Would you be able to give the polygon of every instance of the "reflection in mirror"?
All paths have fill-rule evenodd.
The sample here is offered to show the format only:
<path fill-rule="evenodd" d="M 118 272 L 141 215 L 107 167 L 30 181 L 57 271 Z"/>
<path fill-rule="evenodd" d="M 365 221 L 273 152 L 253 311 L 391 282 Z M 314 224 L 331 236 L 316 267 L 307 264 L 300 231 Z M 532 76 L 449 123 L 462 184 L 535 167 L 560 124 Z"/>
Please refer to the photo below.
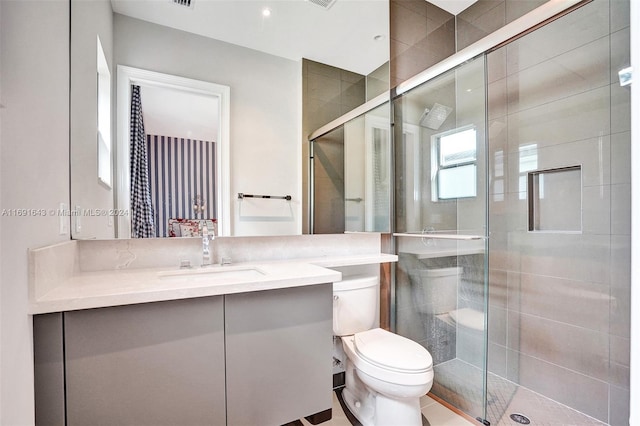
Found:
<path fill-rule="evenodd" d="M 110 189 L 112 185 L 111 179 L 112 171 L 112 160 L 111 153 L 112 149 L 111 128 L 111 75 L 107 61 L 99 37 L 97 39 L 97 129 L 98 137 L 98 180 Z"/>
<path fill-rule="evenodd" d="M 193 191 L 187 196 L 191 206 L 197 197 L 209 207 L 228 212 L 228 218 L 216 217 L 220 235 L 288 235 L 302 233 L 303 174 L 307 172 L 300 167 L 306 135 L 303 122 L 306 115 L 304 108 L 322 108 L 322 104 L 300 105 L 303 92 L 316 89 L 307 86 L 301 70 L 303 58 L 367 77 L 388 60 L 388 2 L 380 0 L 339 1 L 326 10 L 310 2 L 282 1 L 272 3 L 270 18 L 262 15 L 263 2 L 229 0 L 201 1 L 186 9 L 169 2 L 150 2 L 134 0 L 71 0 L 71 206 L 79 212 L 92 211 L 98 215 L 78 214 L 72 217 L 72 238 L 127 238 L 130 233 L 130 212 L 121 201 L 131 198 L 124 173 L 128 173 L 124 159 L 130 155 L 116 144 L 116 136 L 122 133 L 119 123 L 121 95 L 115 88 L 119 83 L 116 73 L 119 65 L 228 86 L 231 94 L 229 129 L 229 166 L 221 181 L 227 180 L 229 190 L 206 195 Z M 98 145 L 97 140 L 96 37 L 101 41 L 111 78 L 112 96 L 112 186 L 101 184 L 97 178 Z M 280 195 L 291 194 L 291 201 L 237 200 L 236 193 Z M 156 235 L 170 235 L 169 220 L 186 213 L 171 212 L 157 218 Z M 349 96 L 349 81 L 336 92 L 320 90 L 338 97 Z M 325 98 L 322 102 L 333 105 L 335 98 Z M 175 194 L 165 196 L 175 202 Z"/>
<path fill-rule="evenodd" d="M 118 65 L 118 136 L 117 140 L 118 162 L 118 188 L 116 201 L 117 211 L 131 211 L 131 219 L 119 215 L 117 233 L 120 238 L 153 236 L 160 237 L 196 236 L 205 224 L 213 234 L 229 235 L 229 212 L 221 201 L 228 195 L 228 164 L 230 89 L 226 86 Z M 135 126 L 133 110 L 141 112 L 144 119 L 141 126 Z M 133 160 L 143 156 L 146 164 L 138 169 Z M 137 130 L 142 132 L 137 149 L 134 134 Z M 140 155 L 128 155 L 139 151 L 144 150 Z M 132 96 L 135 87 L 137 97 Z M 148 209 L 146 216 L 140 213 Z M 140 230 L 148 228 L 146 233 Z"/>
<path fill-rule="evenodd" d="M 363 114 L 352 119 L 312 141 L 313 146 L 312 165 L 313 187 L 311 196 L 313 208 L 311 228 L 315 234 L 351 232 L 390 232 L 390 199 L 391 169 L 389 103 L 383 104 Z"/>

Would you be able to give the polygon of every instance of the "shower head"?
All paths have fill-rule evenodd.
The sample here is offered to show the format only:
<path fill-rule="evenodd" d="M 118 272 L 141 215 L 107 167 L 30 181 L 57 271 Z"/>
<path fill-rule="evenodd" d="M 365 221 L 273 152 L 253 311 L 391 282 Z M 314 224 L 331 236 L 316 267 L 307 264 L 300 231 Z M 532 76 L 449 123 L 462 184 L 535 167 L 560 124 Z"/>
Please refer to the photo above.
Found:
<path fill-rule="evenodd" d="M 426 127 L 434 130 L 438 130 L 443 123 L 451 112 L 452 112 L 452 108 L 438 103 L 434 103 L 433 107 L 430 109 L 427 108 L 422 115 L 419 122 L 422 127 Z"/>

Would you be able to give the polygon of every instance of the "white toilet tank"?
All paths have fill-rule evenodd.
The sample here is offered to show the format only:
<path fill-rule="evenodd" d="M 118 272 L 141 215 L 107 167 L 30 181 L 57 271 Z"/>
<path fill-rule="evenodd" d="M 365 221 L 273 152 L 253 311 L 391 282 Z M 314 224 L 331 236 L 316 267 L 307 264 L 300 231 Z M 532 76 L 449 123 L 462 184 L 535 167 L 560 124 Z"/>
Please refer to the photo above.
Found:
<path fill-rule="evenodd" d="M 373 328 L 376 316 L 378 286 L 379 278 L 376 276 L 356 276 L 352 277 L 348 277 L 339 282 L 333 283 L 333 293 L 334 297 L 333 306 L 333 331 L 335 336 L 343 336 L 350 335 Z"/>

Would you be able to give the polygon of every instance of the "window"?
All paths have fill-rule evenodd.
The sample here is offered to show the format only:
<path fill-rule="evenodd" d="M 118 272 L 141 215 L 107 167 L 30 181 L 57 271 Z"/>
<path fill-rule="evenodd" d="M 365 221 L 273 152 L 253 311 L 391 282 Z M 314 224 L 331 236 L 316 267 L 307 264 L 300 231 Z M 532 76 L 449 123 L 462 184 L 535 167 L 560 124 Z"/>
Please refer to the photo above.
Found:
<path fill-rule="evenodd" d="M 98 177 L 99 181 L 111 189 L 111 80 L 109 68 L 106 59 L 99 37 L 97 40 L 97 145 Z"/>
<path fill-rule="evenodd" d="M 434 190 L 433 201 L 460 198 L 475 197 L 477 192 L 477 158 L 476 153 L 477 137 L 475 128 L 467 127 L 432 136 L 432 159 Z"/>

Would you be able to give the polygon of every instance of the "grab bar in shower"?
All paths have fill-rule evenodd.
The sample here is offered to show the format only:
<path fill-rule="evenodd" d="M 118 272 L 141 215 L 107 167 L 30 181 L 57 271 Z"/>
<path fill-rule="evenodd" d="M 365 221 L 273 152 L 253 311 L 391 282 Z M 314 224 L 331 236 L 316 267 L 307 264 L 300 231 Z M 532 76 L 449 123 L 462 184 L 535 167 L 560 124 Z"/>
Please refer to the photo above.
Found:
<path fill-rule="evenodd" d="M 476 235 L 470 235 L 448 234 L 416 233 L 394 233 L 393 236 L 402 237 L 411 237 L 416 238 L 435 239 L 458 240 L 462 241 L 477 240 L 487 239 L 487 237 Z"/>
<path fill-rule="evenodd" d="M 280 196 L 266 195 L 256 195 L 250 194 L 238 193 L 238 199 L 241 200 L 245 198 L 251 198 L 272 199 L 283 199 L 289 201 L 293 200 L 291 195 Z"/>

